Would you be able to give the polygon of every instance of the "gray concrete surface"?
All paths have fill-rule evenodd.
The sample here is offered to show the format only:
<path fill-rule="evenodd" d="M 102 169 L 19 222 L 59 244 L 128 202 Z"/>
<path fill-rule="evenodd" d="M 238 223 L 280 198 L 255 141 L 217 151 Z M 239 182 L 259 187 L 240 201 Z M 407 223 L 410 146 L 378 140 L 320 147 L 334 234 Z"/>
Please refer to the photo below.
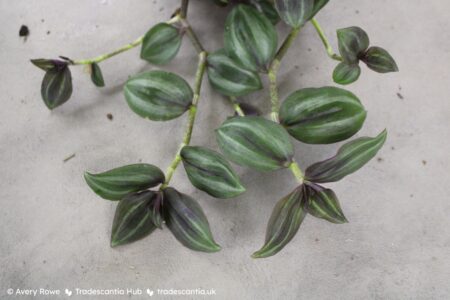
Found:
<path fill-rule="evenodd" d="M 115 249 L 109 247 L 110 228 L 116 204 L 102 200 L 92 193 L 83 181 L 83 170 L 101 171 L 125 164 L 142 161 L 156 164 L 165 169 L 175 154 L 186 118 L 164 123 L 146 121 L 132 113 L 123 99 L 121 87 L 129 75 L 155 68 L 138 59 L 138 49 L 102 63 L 108 88 L 94 88 L 82 68 L 73 68 L 75 89 L 72 99 L 64 106 L 51 112 L 41 102 L 39 89 L 43 73 L 31 65 L 27 59 L 63 55 L 75 58 L 92 57 L 127 43 L 143 33 L 153 24 L 166 19 L 178 4 L 178 0 L 140 1 L 97 0 L 67 1 L 0 1 L 0 202 L 0 297 L 8 300 L 7 288 L 31 289 L 36 288 L 61 289 L 89 288 L 216 289 L 218 299 L 450 299 L 450 142 L 450 33 L 449 2 L 444 0 L 387 0 L 333 1 L 317 16 L 335 46 L 334 29 L 357 24 L 367 30 L 374 44 L 386 47 L 397 59 L 401 72 L 384 76 L 364 70 L 360 81 L 349 88 L 359 96 L 369 111 L 367 122 L 359 135 L 374 135 L 387 127 L 390 139 L 377 158 L 356 174 L 330 186 L 337 192 L 350 223 L 338 226 L 308 217 L 295 239 L 277 257 L 254 261 L 249 255 L 262 245 L 267 221 L 275 202 L 291 190 L 295 183 L 288 172 L 261 174 L 242 168 L 237 168 L 249 192 L 234 200 L 215 200 L 190 186 L 181 167 L 172 182 L 179 189 L 198 199 L 209 217 L 213 233 L 224 249 L 216 254 L 196 253 L 180 246 L 168 230 L 158 231 L 138 243 Z M 281 74 L 281 92 L 284 96 L 298 88 L 333 84 L 329 78 L 335 63 L 328 59 L 312 27 L 308 24 L 283 63 Z M 217 148 L 213 131 L 232 111 L 227 102 L 211 90 L 205 81 L 193 144 Z M 193 0 L 190 15 L 193 25 L 209 50 L 220 47 L 224 18 L 222 10 L 214 8 L 206 1 Z M 180 54 L 168 67 L 192 81 L 197 55 L 186 40 Z M 296 157 L 302 166 L 332 155 L 338 146 L 309 146 L 297 143 Z M 267 93 L 260 93 L 245 100 L 267 109 Z M 31 33 L 26 43 L 17 35 L 21 24 L 29 25 Z M 64 164 L 62 159 L 74 153 L 75 157 Z M 155 296 L 155 298 L 179 299 L 184 297 Z M 115 117 L 111 122 L 106 116 L 109 112 Z M 106 296 L 91 299 L 120 299 Z M 39 299 L 52 299 L 40 294 Z"/>

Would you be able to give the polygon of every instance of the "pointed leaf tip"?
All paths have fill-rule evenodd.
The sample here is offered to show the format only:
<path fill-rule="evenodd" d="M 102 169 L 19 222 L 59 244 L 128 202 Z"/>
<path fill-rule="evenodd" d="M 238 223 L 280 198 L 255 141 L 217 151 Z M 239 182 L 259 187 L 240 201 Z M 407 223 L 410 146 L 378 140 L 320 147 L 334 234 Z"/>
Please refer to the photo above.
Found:
<path fill-rule="evenodd" d="M 377 136 L 373 138 L 369 137 L 361 137 L 345 144 L 340 148 L 335 156 L 329 159 L 314 164 L 308 167 L 305 172 L 305 179 L 312 182 L 317 183 L 335 182 L 340 180 L 348 175 L 353 173 L 358 170 L 367 163 L 375 156 L 385 143 L 387 136 L 387 131 L 385 130 Z"/>
<path fill-rule="evenodd" d="M 167 226 L 178 241 L 186 247 L 196 251 L 207 252 L 211 253 L 219 251 L 222 248 L 215 242 L 211 232 L 207 218 L 199 204 L 195 200 L 188 196 L 179 192 L 173 188 L 169 187 L 164 190 L 164 216 Z"/>
<path fill-rule="evenodd" d="M 306 205 L 305 191 L 304 186 L 300 186 L 291 193 L 279 201 L 274 208 L 267 227 L 265 243 L 263 247 L 252 255 L 253 258 L 266 258 L 274 255 L 283 249 L 294 237 L 298 231 L 307 213 L 305 205 Z"/>

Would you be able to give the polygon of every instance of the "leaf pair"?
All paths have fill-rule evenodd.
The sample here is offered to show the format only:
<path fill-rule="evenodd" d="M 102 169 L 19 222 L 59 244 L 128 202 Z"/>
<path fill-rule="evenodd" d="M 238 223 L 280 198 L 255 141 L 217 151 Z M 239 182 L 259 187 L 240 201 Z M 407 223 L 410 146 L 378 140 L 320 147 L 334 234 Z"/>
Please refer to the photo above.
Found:
<path fill-rule="evenodd" d="M 118 168 L 98 174 L 85 173 L 86 181 L 93 191 L 104 199 L 120 201 L 117 207 L 112 227 L 111 242 L 112 247 L 129 243 L 147 236 L 153 232 L 156 227 L 162 229 L 163 220 L 176 238 L 184 245 L 189 248 L 197 251 L 214 252 L 221 249 L 213 240 L 206 217 L 197 202 L 188 196 L 179 192 L 172 188 L 167 188 L 162 191 L 152 191 L 147 189 L 158 185 L 164 182 L 164 175 L 160 169 L 152 165 L 146 164 L 135 164 Z"/>
<path fill-rule="evenodd" d="M 188 196 L 179 192 L 172 188 L 166 188 L 163 192 L 145 191 L 128 195 L 120 201 L 117 207 L 113 223 L 111 237 L 111 246 L 113 247 L 130 243 L 136 241 L 149 235 L 158 227 L 162 229 L 162 221 L 164 220 L 166 225 L 178 241 L 188 248 L 196 251 L 211 252 L 215 252 L 220 250 L 220 246 L 214 241 L 210 230 L 208 221 L 203 211 L 196 201 Z"/>
<path fill-rule="evenodd" d="M 298 28 L 302 26 L 311 19 L 327 4 L 329 0 L 274 0 L 275 6 L 281 18 L 285 23 L 294 28 Z"/>
<path fill-rule="evenodd" d="M 333 73 L 333 78 L 336 83 L 346 85 L 354 82 L 359 78 L 361 71 L 359 64 L 360 59 L 371 69 L 379 73 L 397 72 L 398 68 L 396 62 L 388 52 L 382 48 L 378 47 L 369 47 L 370 43 L 367 33 L 362 29 L 358 27 L 350 27 L 348 28 L 339 29 L 337 32 L 339 47 L 339 51 L 343 60 L 335 69 Z"/>
<path fill-rule="evenodd" d="M 371 159 L 375 156 L 386 140 L 386 131 L 374 138 L 363 137 L 346 144 L 339 150 L 336 156 L 327 160 L 312 165 L 306 170 L 305 183 L 303 184 L 278 202 L 273 211 L 267 227 L 265 243 L 261 249 L 253 254 L 253 258 L 262 258 L 271 256 L 277 253 L 287 245 L 293 238 L 297 232 L 307 213 L 330 222 L 338 224 L 342 224 L 348 222 L 340 206 L 339 201 L 336 195 L 331 189 L 327 189 L 317 184 L 316 182 L 324 183 L 337 181 L 359 169 Z"/>
<path fill-rule="evenodd" d="M 301 224 L 308 213 L 316 217 L 338 224 L 346 223 L 347 221 L 342 211 L 338 200 L 334 192 L 330 189 L 326 189 L 317 185 L 301 185 L 291 193 L 280 200 L 276 205 L 272 213 L 267 226 L 265 242 L 262 248 L 252 255 L 253 258 L 265 258 L 274 255 L 283 249 L 294 237 L 297 233 Z"/>

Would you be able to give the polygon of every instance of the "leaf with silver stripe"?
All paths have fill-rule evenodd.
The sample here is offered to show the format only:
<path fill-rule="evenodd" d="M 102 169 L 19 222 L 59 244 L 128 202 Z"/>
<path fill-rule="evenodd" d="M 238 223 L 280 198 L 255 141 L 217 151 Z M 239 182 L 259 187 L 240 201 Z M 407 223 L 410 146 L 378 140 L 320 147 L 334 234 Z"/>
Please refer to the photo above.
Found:
<path fill-rule="evenodd" d="M 305 180 L 317 183 L 334 182 L 338 181 L 359 169 L 372 159 L 383 146 L 387 137 L 387 133 L 385 129 L 384 131 L 374 138 L 368 137 L 362 137 L 347 143 L 342 146 L 334 157 L 321 162 L 316 163 L 307 168 L 305 172 Z"/>
<path fill-rule="evenodd" d="M 165 221 L 167 226 L 171 231 L 177 240 L 186 247 L 196 251 L 209 252 L 218 252 L 221 248 L 214 240 L 210 230 L 208 221 L 202 209 L 196 201 L 190 197 L 177 191 L 173 188 L 169 187 L 164 190 L 164 204 L 163 208 Z"/>
<path fill-rule="evenodd" d="M 307 194 L 308 202 L 307 209 L 308 213 L 318 218 L 320 218 L 336 224 L 342 224 L 348 222 L 340 206 L 339 201 L 336 195 L 333 190 L 325 188 L 316 184 L 310 183 L 305 185 Z"/>
<path fill-rule="evenodd" d="M 129 195 L 120 201 L 116 209 L 115 215 L 112 228 L 111 239 L 111 246 L 113 247 L 130 243 L 143 238 L 152 233 L 156 228 L 152 219 L 152 213 L 150 208 L 151 202 L 155 195 L 155 192 L 151 191 L 146 191 Z"/>
<path fill-rule="evenodd" d="M 121 200 L 125 195 L 152 187 L 156 186 L 164 182 L 165 177 L 162 171 L 156 166 L 148 164 L 133 164 L 113 169 L 99 174 L 93 174 L 86 172 L 84 176 L 86 181 L 89 186 L 96 194 L 105 199 L 112 200 Z"/>
<path fill-rule="evenodd" d="M 298 231 L 307 213 L 305 206 L 305 201 L 306 203 L 304 186 L 302 185 L 294 190 L 293 192 L 282 199 L 276 204 L 271 216 L 267 227 L 265 243 L 263 247 L 252 255 L 253 258 L 265 258 L 274 255 L 283 249 L 294 237 Z"/>
<path fill-rule="evenodd" d="M 73 90 L 72 83 L 72 79 L 70 70 L 68 66 L 64 64 L 65 65 L 59 65 L 51 69 L 46 72 L 42 82 L 41 89 L 41 95 L 43 100 L 47 107 L 51 110 L 59 106 L 68 101 L 71 95 Z"/>

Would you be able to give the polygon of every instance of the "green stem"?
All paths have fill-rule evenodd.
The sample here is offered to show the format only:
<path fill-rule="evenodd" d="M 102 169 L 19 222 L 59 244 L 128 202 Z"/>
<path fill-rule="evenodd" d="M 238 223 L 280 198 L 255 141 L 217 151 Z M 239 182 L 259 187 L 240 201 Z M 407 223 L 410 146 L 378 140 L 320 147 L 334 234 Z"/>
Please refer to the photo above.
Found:
<path fill-rule="evenodd" d="M 279 99 L 278 90 L 277 77 L 281 61 L 294 41 L 298 35 L 301 29 L 301 27 L 297 28 L 293 28 L 285 40 L 275 56 L 274 60 L 273 60 L 269 69 L 268 75 L 270 86 L 270 97 L 272 106 L 271 111 L 271 119 L 275 122 L 279 122 Z"/>
<path fill-rule="evenodd" d="M 234 109 L 238 116 L 245 116 L 245 114 L 243 110 L 241 108 L 236 98 L 237 97 L 229 97 L 229 99 L 232 104 Z"/>
<path fill-rule="evenodd" d="M 189 4 L 189 0 L 182 0 L 181 3 L 180 13 L 180 17 L 184 19 L 185 18 L 187 17 L 187 13 Z"/>
<path fill-rule="evenodd" d="M 196 75 L 194 87 L 194 94 L 191 106 L 188 113 L 188 121 L 186 130 L 183 139 L 173 160 L 168 168 L 166 172 L 166 179 L 164 183 L 160 188 L 161 190 L 166 188 L 169 184 L 176 169 L 181 161 L 180 153 L 182 148 L 190 144 L 191 139 L 197 111 L 197 106 L 200 98 L 200 94 L 202 82 L 206 67 L 206 63 L 207 53 L 204 51 L 199 53 L 199 61 L 197 70 Z"/>
<path fill-rule="evenodd" d="M 93 58 L 87 59 L 74 60 L 71 65 L 88 65 L 94 63 L 99 63 L 103 61 L 119 54 L 125 52 L 138 46 L 142 44 L 144 36 L 141 36 L 132 42 L 113 51 Z M 166 23 L 170 24 L 173 24 L 179 21 L 180 17 L 178 15 L 171 19 Z"/>
<path fill-rule="evenodd" d="M 304 175 L 302 171 L 297 163 L 298 162 L 293 161 L 289 166 L 289 168 L 293 174 L 295 178 L 299 181 L 300 184 L 302 184 L 304 180 Z"/>
<path fill-rule="evenodd" d="M 180 18 L 180 21 L 183 26 L 184 30 L 185 30 L 188 37 L 191 41 L 191 42 L 198 53 L 205 52 L 205 50 L 194 31 L 193 32 L 192 28 L 187 20 L 183 18 Z"/>
<path fill-rule="evenodd" d="M 315 28 L 326 50 L 329 57 L 333 59 L 338 61 L 342 61 L 342 57 L 341 57 L 335 53 L 324 32 L 317 20 L 314 17 L 311 21 L 311 22 Z"/>

